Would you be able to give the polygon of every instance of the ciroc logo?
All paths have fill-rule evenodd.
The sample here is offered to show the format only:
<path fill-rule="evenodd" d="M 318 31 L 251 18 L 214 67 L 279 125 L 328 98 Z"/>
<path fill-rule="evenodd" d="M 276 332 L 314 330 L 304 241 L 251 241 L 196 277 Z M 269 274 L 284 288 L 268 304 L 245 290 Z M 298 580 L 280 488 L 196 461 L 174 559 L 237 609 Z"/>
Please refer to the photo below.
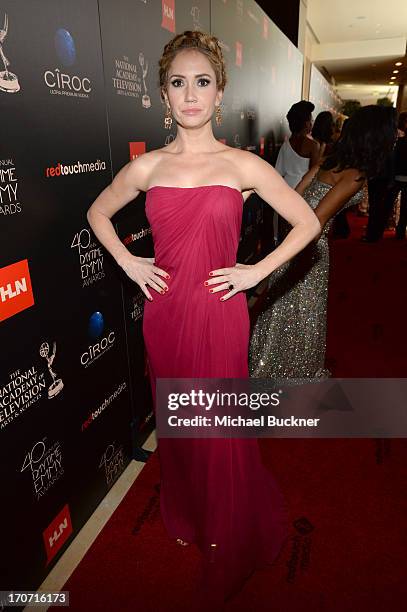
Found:
<path fill-rule="evenodd" d="M 88 346 L 86 350 L 82 354 L 80 359 L 81 363 L 84 367 L 87 367 L 108 351 L 113 345 L 115 341 L 115 332 L 112 330 L 106 333 L 105 332 L 105 325 L 103 316 L 101 312 L 97 311 L 90 316 L 88 324 L 88 335 L 94 342 Z"/>
<path fill-rule="evenodd" d="M 90 79 L 85 76 L 81 76 L 63 71 L 57 67 L 52 70 L 46 70 L 44 73 L 44 81 L 51 95 L 62 95 L 80 98 L 88 98 L 92 89 Z M 76 61 L 76 50 L 74 40 L 69 31 L 63 28 L 61 28 L 56 31 L 54 39 L 56 53 L 59 60 L 65 67 L 70 68 Z"/>

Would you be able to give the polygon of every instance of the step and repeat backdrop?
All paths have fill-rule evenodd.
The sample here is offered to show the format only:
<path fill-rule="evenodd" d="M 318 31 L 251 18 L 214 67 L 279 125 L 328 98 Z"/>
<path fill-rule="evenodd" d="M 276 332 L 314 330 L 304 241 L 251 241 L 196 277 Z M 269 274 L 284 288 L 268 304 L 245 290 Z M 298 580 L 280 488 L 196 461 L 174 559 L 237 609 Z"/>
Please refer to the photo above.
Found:
<path fill-rule="evenodd" d="M 285 116 L 290 105 L 301 98 L 302 55 L 252 0 L 227 0 L 35 0 L 0 0 L 0 104 L 2 120 L 0 144 L 0 340 L 0 471 L 3 490 L 1 509 L 2 536 L 1 589 L 36 589 L 140 447 L 154 426 L 142 335 L 143 295 L 120 271 L 91 232 L 86 219 L 87 208 L 123 165 L 144 152 L 164 146 L 176 137 L 176 129 L 164 130 L 164 110 L 159 96 L 157 64 L 165 42 L 186 29 L 208 30 L 220 38 L 226 59 L 229 81 L 223 100 L 223 126 L 213 128 L 216 136 L 228 145 L 245 148 L 271 161 L 287 130 Z M 118 235 L 133 254 L 153 256 L 151 233 L 144 211 L 144 193 L 113 218 Z M 245 204 L 238 261 L 255 261 L 271 234 L 264 214 L 270 207 L 253 196 Z"/>
<path fill-rule="evenodd" d="M 333 87 L 313 63 L 311 67 L 310 77 L 309 98 L 315 105 L 315 109 L 313 114 L 314 118 L 322 111 L 329 111 L 333 116 L 334 120 L 341 116 L 340 110 L 342 105 L 342 100 Z"/>

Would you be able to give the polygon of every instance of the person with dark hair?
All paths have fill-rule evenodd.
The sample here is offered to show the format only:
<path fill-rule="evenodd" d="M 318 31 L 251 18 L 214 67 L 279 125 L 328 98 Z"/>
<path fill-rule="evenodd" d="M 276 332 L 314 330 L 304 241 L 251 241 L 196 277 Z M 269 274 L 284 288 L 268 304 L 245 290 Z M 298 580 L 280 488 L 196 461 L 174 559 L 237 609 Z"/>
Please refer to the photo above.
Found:
<path fill-rule="evenodd" d="M 329 376 L 330 372 L 325 368 L 326 322 L 329 265 L 328 232 L 335 215 L 346 206 L 356 204 L 361 197 L 364 181 L 380 173 L 396 138 L 396 113 L 394 108 L 373 105 L 361 108 L 348 120 L 337 143 L 330 156 L 310 170 L 296 189 L 304 198 L 317 215 L 321 226 L 321 237 L 310 244 L 293 259 L 271 274 L 269 282 L 269 292 L 264 311 L 259 315 L 251 337 L 249 366 L 252 377 L 283 379 L 294 381 L 300 379 L 312 379 Z M 285 232 L 289 231 L 289 225 L 285 224 Z"/>
<path fill-rule="evenodd" d="M 320 144 L 320 158 L 324 157 L 329 151 L 329 146 L 332 142 L 335 126 L 332 114 L 328 111 L 322 111 L 317 115 L 312 128 L 311 134 L 315 141 Z"/>
<path fill-rule="evenodd" d="M 392 211 L 399 193 L 403 186 L 395 178 L 395 174 L 401 174 L 395 167 L 395 149 L 388 154 L 382 173 L 371 178 L 368 182 L 368 200 L 369 204 L 367 228 L 365 236 L 361 237 L 363 242 L 373 243 L 382 239 L 387 223 Z M 404 136 L 407 125 L 407 112 L 399 114 L 398 123 L 398 134 L 399 138 Z M 402 222 L 396 230 L 396 238 L 402 238 L 402 228 L 404 215 L 403 213 Z M 401 161 L 399 152 L 399 158 L 398 165 L 400 165 Z"/>
<path fill-rule="evenodd" d="M 367 183 L 368 189 L 368 219 L 366 233 L 362 238 L 363 242 L 373 243 L 382 239 L 384 232 L 398 193 L 394 180 L 394 151 L 391 151 L 388 155 L 381 173 L 369 179 Z"/>
<path fill-rule="evenodd" d="M 312 128 L 312 113 L 315 107 L 310 101 L 302 100 L 291 107 L 287 114 L 287 118 L 291 134 L 290 138 L 283 143 L 280 149 L 277 159 L 275 167 L 279 173 L 291 187 L 295 188 L 309 168 L 316 164 L 319 158 L 320 145 L 310 135 Z"/>
<path fill-rule="evenodd" d="M 349 237 L 351 230 L 348 221 L 347 217 L 348 207 L 346 207 L 337 214 L 333 220 L 332 225 L 332 230 L 331 234 L 333 238 L 338 239 L 345 239 Z M 329 148 L 327 155 L 331 153 L 336 143 L 340 136 L 340 132 L 338 137 L 333 136 L 334 140 Z M 341 124 L 341 132 L 349 119 L 347 117 Z"/>
<path fill-rule="evenodd" d="M 397 193 L 401 193 L 400 204 L 400 210 L 399 219 L 396 228 L 396 239 L 402 240 L 406 238 L 407 216 L 407 129 L 406 131 L 406 135 L 398 139 L 396 144 L 394 156 L 395 160 L 394 164 L 395 180 L 395 189 Z M 406 114 L 405 120 L 407 125 L 407 112 Z"/>

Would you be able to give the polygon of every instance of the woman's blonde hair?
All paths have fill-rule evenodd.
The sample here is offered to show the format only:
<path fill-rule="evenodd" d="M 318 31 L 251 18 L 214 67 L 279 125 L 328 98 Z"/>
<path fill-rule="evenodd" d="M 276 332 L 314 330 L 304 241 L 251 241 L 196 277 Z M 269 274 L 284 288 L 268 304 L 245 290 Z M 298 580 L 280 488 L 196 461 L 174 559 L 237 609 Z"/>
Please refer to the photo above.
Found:
<path fill-rule="evenodd" d="M 175 36 L 165 45 L 163 53 L 159 61 L 159 83 L 161 98 L 164 101 L 163 91 L 166 91 L 169 69 L 172 62 L 177 53 L 185 49 L 192 49 L 200 51 L 207 56 L 215 72 L 217 88 L 223 91 L 227 82 L 224 58 L 219 40 L 215 37 L 203 32 L 186 30 L 182 33 Z"/>

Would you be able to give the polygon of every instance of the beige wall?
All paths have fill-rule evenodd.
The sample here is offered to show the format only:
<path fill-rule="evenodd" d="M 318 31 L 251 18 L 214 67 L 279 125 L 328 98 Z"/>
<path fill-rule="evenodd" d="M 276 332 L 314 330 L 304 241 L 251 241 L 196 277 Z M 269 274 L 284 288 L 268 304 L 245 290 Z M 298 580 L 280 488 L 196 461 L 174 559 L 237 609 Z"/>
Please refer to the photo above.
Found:
<path fill-rule="evenodd" d="M 398 112 L 402 112 L 407 111 L 407 84 L 403 84 L 399 86 L 399 90 L 398 94 L 396 107 L 397 107 Z"/>

